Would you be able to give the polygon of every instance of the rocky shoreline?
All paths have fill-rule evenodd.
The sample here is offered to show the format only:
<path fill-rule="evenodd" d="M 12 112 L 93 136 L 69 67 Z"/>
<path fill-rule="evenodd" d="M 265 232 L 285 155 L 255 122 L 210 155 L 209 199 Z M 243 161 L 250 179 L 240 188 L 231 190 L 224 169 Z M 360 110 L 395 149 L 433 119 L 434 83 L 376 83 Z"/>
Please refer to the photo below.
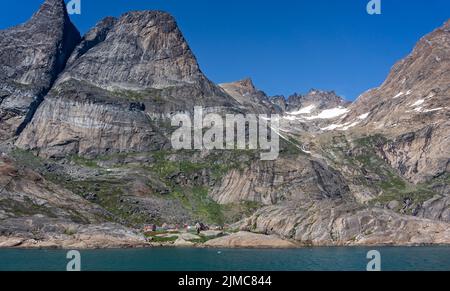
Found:
<path fill-rule="evenodd" d="M 185 240 L 181 238 L 171 242 L 154 242 L 148 241 L 143 237 L 138 236 L 134 239 L 122 239 L 110 240 L 110 237 L 100 235 L 87 237 L 81 236 L 71 239 L 63 238 L 50 238 L 47 240 L 37 241 L 39 240 L 20 237 L 0 237 L 0 249 L 73 249 L 84 250 L 109 249 L 157 248 L 159 247 L 170 248 L 200 248 L 223 249 L 288 249 L 318 247 L 384 247 L 388 246 L 401 247 L 443 246 L 449 246 L 450 244 L 446 242 L 433 244 L 425 243 L 366 243 L 362 244 L 358 243 L 346 243 L 315 245 L 301 244 L 297 242 L 283 239 L 274 235 L 267 235 L 241 231 L 236 233 L 221 237 L 209 240 L 203 243 L 196 243 Z"/>

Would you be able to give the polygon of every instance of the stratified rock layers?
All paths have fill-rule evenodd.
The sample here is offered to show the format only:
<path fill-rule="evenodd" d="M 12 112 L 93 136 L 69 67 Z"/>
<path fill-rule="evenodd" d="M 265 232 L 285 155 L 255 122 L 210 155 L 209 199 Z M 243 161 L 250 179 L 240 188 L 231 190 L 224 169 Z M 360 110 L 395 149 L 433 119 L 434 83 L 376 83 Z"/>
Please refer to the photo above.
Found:
<path fill-rule="evenodd" d="M 85 35 L 70 59 L 66 68 L 37 112 L 36 116 L 17 141 L 19 147 L 35 150 L 42 156 L 61 156 L 72 154 L 88 156 L 118 152 L 147 151 L 161 149 L 166 140 L 156 129 L 151 117 L 164 117 L 172 112 L 181 111 L 191 111 L 194 106 L 219 107 L 236 105 L 233 99 L 206 78 L 200 70 L 196 60 L 172 17 L 164 12 L 148 11 L 127 13 L 118 19 L 107 18 Z"/>
<path fill-rule="evenodd" d="M 23 130 L 32 117 L 34 113 L 60 72 L 64 69 L 67 60 L 80 39 L 79 33 L 70 21 L 63 0 L 47 0 L 41 7 L 39 11 L 26 23 L 0 32 L 0 139 L 4 140 L 12 137 Z"/>

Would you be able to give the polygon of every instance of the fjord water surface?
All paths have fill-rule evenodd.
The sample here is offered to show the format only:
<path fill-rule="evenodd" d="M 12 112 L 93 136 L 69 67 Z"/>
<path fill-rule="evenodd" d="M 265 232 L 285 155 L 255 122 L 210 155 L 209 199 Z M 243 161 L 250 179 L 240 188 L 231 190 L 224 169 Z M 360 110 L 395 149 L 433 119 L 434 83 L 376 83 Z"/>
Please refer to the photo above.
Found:
<path fill-rule="evenodd" d="M 206 271 L 213 270 L 224 271 L 365 271 L 368 260 L 366 256 L 369 250 L 378 250 L 381 254 L 381 264 L 382 270 L 408 271 L 425 270 L 450 271 L 450 247 L 375 247 L 373 248 L 313 248 L 278 250 L 242 249 L 215 249 L 171 248 L 127 249 L 100 250 L 87 250 L 81 251 L 81 269 L 88 271 Z M 21 271 L 34 270 L 65 271 L 68 261 L 65 250 L 38 250 L 0 249 L 0 271 Z"/>

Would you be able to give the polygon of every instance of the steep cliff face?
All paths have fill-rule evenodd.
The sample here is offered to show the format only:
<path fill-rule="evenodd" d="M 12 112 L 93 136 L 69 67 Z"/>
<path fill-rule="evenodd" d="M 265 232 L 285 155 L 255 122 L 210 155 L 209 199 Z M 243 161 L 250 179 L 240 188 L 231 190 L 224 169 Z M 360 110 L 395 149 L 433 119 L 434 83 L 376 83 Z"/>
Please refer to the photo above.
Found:
<path fill-rule="evenodd" d="M 70 21 L 63 0 L 47 0 L 28 22 L 23 24 L 0 32 L 0 139 L 7 139 L 22 131 L 33 115 L 45 95 L 58 75 L 63 69 L 72 51 L 80 39 L 79 33 Z"/>
<path fill-rule="evenodd" d="M 425 127 L 417 131 L 404 134 L 387 143 L 383 148 L 381 153 L 391 166 L 397 169 L 405 177 L 415 183 L 426 182 L 450 172 L 450 148 L 449 150 L 450 138 L 449 132 L 450 122 L 444 122 L 439 124 L 433 124 Z"/>
<path fill-rule="evenodd" d="M 281 203 L 284 201 L 317 200 L 333 198 L 345 198 L 350 199 L 350 190 L 343 178 L 337 172 L 321 162 L 312 160 L 305 156 L 301 156 L 294 159 L 280 158 L 273 162 L 263 162 L 259 161 L 255 162 L 248 168 L 242 171 L 236 169 L 229 172 L 222 181 L 219 187 L 215 188 L 210 195 L 214 200 L 221 204 L 225 204 L 236 203 L 244 201 L 256 202 L 263 205 L 271 205 Z"/>
<path fill-rule="evenodd" d="M 67 68 L 58 80 L 57 86 L 72 79 L 111 91 L 131 91 L 138 93 L 150 89 L 154 92 L 148 92 L 142 96 L 144 100 L 153 98 L 155 103 L 148 106 L 148 111 L 165 113 L 171 110 L 179 110 L 183 111 L 197 105 L 202 106 L 216 107 L 235 104 L 232 99 L 204 76 L 200 69 L 196 59 L 184 38 L 173 17 L 166 13 L 155 11 L 128 12 L 118 19 L 106 18 L 84 36 L 82 41 L 71 57 Z"/>
<path fill-rule="evenodd" d="M 409 56 L 395 64 L 385 82 L 378 88 L 366 92 L 351 106 L 352 112 L 347 116 L 348 120 L 365 113 L 370 113 L 364 124 L 370 128 L 379 130 L 384 128 L 390 131 L 405 132 L 419 128 L 431 121 L 442 121 L 448 112 L 448 101 L 450 77 L 449 71 L 450 65 L 450 20 L 442 26 L 420 40 Z"/>
<path fill-rule="evenodd" d="M 111 154 L 121 152 L 148 152 L 154 150 L 162 150 L 168 143 L 168 138 L 162 135 L 161 130 L 157 128 L 157 124 L 150 120 L 149 116 L 137 106 L 137 110 L 133 107 L 134 103 L 120 104 L 96 103 L 95 101 L 78 98 L 79 92 L 69 95 L 66 91 L 63 98 L 55 96 L 53 92 L 48 95 L 31 122 L 15 143 L 21 148 L 34 150 L 37 154 L 43 157 L 63 158 L 72 155 L 78 155 L 92 157 L 101 154 Z"/>
<path fill-rule="evenodd" d="M 390 164 L 415 183 L 423 182 L 447 173 L 450 155 L 449 138 L 449 123 L 450 109 L 449 105 L 450 87 L 450 20 L 444 25 L 420 40 L 410 55 L 396 64 L 388 77 L 381 87 L 370 91 L 362 95 L 350 108 L 350 112 L 342 122 L 349 122 L 364 114 L 368 115 L 360 124 L 363 130 L 372 134 L 381 133 L 394 140 L 385 146 L 385 157 Z"/>
<path fill-rule="evenodd" d="M 299 204 L 284 204 L 266 207 L 260 210 L 247 220 L 242 222 L 241 229 L 254 232 L 269 234 L 276 234 L 284 238 L 296 241 L 307 246 L 337 246 L 360 245 L 393 245 L 446 244 L 450 241 L 450 231 L 447 223 L 399 215 L 391 211 L 377 208 L 363 208 L 359 205 L 346 203 L 334 200 L 326 200 Z"/>
<path fill-rule="evenodd" d="M 69 60 L 66 68 L 41 106 L 32 122 L 22 134 L 17 142 L 18 147 L 35 150 L 42 156 L 51 157 L 62 157 L 68 154 L 88 156 L 120 152 L 142 152 L 161 149 L 167 144 L 167 123 L 153 120 L 154 117 L 166 117 L 177 111 L 191 111 L 195 105 L 218 108 L 238 106 L 234 100 L 206 78 L 200 70 L 196 60 L 172 17 L 164 12 L 148 11 L 127 13 L 118 19 L 106 18 L 85 35 Z"/>

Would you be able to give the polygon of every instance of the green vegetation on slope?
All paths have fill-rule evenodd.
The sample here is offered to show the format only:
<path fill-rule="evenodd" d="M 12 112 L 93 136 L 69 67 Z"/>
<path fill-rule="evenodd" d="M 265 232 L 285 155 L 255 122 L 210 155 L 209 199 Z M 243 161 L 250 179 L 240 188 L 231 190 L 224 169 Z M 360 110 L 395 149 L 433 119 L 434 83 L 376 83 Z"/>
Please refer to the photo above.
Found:
<path fill-rule="evenodd" d="M 221 225 L 242 219 L 242 215 L 250 215 L 261 206 L 256 203 L 245 202 L 241 204 L 225 205 L 218 204 L 207 195 L 212 186 L 218 184 L 225 175 L 232 169 L 238 169 L 242 170 L 258 157 L 257 151 L 234 151 L 230 152 L 214 151 L 205 156 L 198 157 L 199 152 L 189 151 L 161 151 L 150 153 L 121 153 L 102 156 L 90 159 L 77 156 L 70 156 L 68 160 L 69 164 L 86 169 L 96 174 L 88 174 L 86 178 L 73 178 L 68 176 L 61 171 L 47 170 L 48 166 L 53 161 L 45 161 L 28 151 L 17 149 L 13 152 L 13 157 L 21 164 L 36 170 L 42 174 L 49 180 L 91 201 L 100 205 L 112 214 L 111 219 L 132 226 L 138 227 L 144 224 L 152 223 L 161 224 L 165 222 L 143 211 L 137 201 L 131 198 L 137 197 L 130 186 L 134 180 L 142 179 L 146 184 L 148 189 L 139 195 L 161 199 L 177 201 L 190 213 L 192 220 Z M 167 188 L 164 192 L 160 193 L 151 190 L 157 188 L 155 183 Z M 140 161 L 135 163 L 124 162 L 134 159 Z M 147 157 L 144 163 L 139 159 L 143 157 Z"/>
<path fill-rule="evenodd" d="M 335 136 L 332 141 L 324 148 L 324 152 L 327 158 L 346 171 L 346 176 L 351 178 L 355 184 L 359 184 L 372 191 L 377 197 L 370 202 L 371 205 L 377 205 L 386 206 L 390 201 L 399 201 L 397 209 L 393 209 L 406 214 L 412 214 L 417 207 L 427 200 L 431 198 L 436 194 L 431 188 L 429 184 L 414 185 L 405 179 L 394 169 L 389 166 L 377 153 L 378 148 L 382 145 L 386 143 L 386 139 L 381 136 L 377 135 L 358 139 L 350 142 L 345 136 Z"/>

